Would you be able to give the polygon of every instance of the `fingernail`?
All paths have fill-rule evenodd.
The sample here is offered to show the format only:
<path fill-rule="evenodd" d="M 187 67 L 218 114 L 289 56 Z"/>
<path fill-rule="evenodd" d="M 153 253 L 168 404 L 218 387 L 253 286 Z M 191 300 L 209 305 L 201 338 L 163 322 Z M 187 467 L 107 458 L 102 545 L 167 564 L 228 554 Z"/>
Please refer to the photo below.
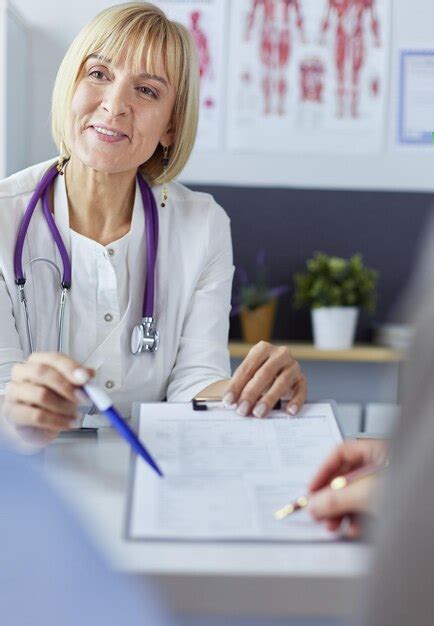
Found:
<path fill-rule="evenodd" d="M 238 407 L 237 411 L 236 411 L 238 415 L 242 416 L 246 416 L 249 410 L 249 402 L 245 400 L 241 402 L 241 403 Z"/>
<path fill-rule="evenodd" d="M 297 405 L 293 404 L 295 405 L 291 405 L 288 410 L 288 413 L 293 416 L 297 414 L 298 410 L 298 409 Z"/>
<path fill-rule="evenodd" d="M 268 408 L 266 404 L 262 402 L 261 404 L 256 405 L 253 411 L 253 415 L 258 418 L 260 418 L 264 417 L 267 412 Z"/>
<path fill-rule="evenodd" d="M 74 380 L 77 384 L 84 384 L 89 381 L 89 376 L 87 372 L 82 368 L 77 368 L 72 372 L 72 376 Z"/>
<path fill-rule="evenodd" d="M 78 403 L 83 404 L 88 404 L 89 402 L 89 400 L 85 393 L 81 390 L 80 389 L 76 389 L 74 392 L 75 397 Z"/>
<path fill-rule="evenodd" d="M 222 399 L 222 403 L 224 408 L 231 408 L 234 403 L 235 397 L 233 392 L 229 392 L 224 395 Z"/>

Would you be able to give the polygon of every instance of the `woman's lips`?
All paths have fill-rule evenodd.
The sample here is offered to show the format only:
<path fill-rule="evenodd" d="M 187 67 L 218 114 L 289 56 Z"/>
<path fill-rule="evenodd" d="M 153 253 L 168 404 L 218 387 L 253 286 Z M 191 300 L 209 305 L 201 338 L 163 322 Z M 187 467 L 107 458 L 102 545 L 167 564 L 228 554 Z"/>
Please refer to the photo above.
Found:
<path fill-rule="evenodd" d="M 126 139 L 128 139 L 127 135 L 112 135 L 106 134 L 97 130 L 94 126 L 89 127 L 92 132 L 99 140 L 104 142 L 107 143 L 117 143 L 122 141 Z"/>

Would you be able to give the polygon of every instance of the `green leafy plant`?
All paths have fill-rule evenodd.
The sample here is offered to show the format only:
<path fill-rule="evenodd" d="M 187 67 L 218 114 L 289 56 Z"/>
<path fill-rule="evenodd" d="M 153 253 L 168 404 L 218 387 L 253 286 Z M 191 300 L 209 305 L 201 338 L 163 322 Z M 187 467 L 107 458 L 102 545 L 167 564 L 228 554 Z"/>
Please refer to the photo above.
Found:
<path fill-rule="evenodd" d="M 312 259 L 307 261 L 307 272 L 294 275 L 295 289 L 294 304 L 296 308 L 306 307 L 313 308 L 337 306 L 359 307 L 371 312 L 375 311 L 376 299 L 376 290 L 377 272 L 363 265 L 363 259 L 359 253 L 348 259 L 329 256 L 323 253 L 317 252 Z"/>

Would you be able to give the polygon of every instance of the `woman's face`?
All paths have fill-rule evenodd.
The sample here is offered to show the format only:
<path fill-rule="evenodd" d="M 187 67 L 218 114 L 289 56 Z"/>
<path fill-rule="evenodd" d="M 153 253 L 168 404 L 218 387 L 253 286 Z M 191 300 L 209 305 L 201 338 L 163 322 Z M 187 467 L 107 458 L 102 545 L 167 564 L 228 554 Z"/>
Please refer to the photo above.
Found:
<path fill-rule="evenodd" d="M 172 143 L 170 125 L 175 99 L 174 88 L 170 85 L 161 63 L 156 65 L 156 75 L 150 75 L 143 70 L 134 75 L 122 59 L 116 66 L 93 55 L 86 60 L 71 103 L 70 149 L 72 154 L 85 164 L 93 169 L 109 173 L 118 173 L 138 168 L 152 156 L 159 142 L 168 146 Z"/>

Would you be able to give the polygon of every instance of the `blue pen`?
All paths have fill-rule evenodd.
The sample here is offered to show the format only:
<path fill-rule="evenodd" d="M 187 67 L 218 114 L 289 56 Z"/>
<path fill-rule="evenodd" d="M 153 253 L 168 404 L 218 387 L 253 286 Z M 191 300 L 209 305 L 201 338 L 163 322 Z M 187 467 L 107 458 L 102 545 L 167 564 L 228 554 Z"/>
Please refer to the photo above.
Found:
<path fill-rule="evenodd" d="M 136 435 L 126 422 L 117 411 L 113 405 L 111 399 L 106 392 L 92 383 L 87 383 L 83 385 L 82 389 L 102 414 L 106 416 L 112 425 L 125 440 L 130 444 L 134 451 L 144 459 L 154 470 L 160 477 L 163 477 L 163 473 Z"/>

